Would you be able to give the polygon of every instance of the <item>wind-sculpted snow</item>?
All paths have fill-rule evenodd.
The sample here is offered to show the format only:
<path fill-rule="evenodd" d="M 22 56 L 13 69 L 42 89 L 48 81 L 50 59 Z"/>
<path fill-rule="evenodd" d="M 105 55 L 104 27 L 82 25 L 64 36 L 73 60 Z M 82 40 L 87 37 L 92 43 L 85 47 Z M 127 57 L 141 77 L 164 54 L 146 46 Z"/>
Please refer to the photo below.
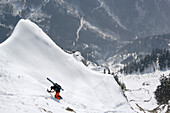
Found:
<path fill-rule="evenodd" d="M 11 36 L 4 42 L 0 46 L 0 70 L 2 75 L 0 75 L 0 112 L 11 112 L 16 113 L 31 112 L 63 112 L 68 112 L 64 109 L 70 106 L 75 112 L 82 113 L 102 113 L 108 111 L 126 112 L 124 111 L 132 112 L 124 97 L 120 88 L 117 84 L 112 76 L 100 74 L 89 69 L 83 65 L 83 63 L 76 59 L 74 55 L 66 53 L 59 47 L 35 24 L 28 20 L 21 19 L 15 28 Z M 54 101 L 54 98 L 49 94 L 46 91 L 52 84 L 45 79 L 48 77 L 62 86 L 65 90 L 60 93 L 64 100 L 58 101 Z"/>

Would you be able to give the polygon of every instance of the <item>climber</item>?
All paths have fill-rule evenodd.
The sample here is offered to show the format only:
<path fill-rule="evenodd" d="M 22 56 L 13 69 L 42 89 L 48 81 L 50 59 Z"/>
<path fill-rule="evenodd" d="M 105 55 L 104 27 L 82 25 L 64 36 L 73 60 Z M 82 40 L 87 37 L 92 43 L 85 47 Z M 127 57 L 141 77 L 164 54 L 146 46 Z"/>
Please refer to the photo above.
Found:
<path fill-rule="evenodd" d="M 62 99 L 62 98 L 59 93 L 60 93 L 60 90 L 65 90 L 61 88 L 61 86 L 56 83 L 53 82 L 48 78 L 47 79 L 52 83 L 53 83 L 53 86 L 51 86 L 51 90 L 47 90 L 49 89 L 46 90 L 50 93 L 56 92 L 55 97 L 55 98 L 59 100 Z"/>

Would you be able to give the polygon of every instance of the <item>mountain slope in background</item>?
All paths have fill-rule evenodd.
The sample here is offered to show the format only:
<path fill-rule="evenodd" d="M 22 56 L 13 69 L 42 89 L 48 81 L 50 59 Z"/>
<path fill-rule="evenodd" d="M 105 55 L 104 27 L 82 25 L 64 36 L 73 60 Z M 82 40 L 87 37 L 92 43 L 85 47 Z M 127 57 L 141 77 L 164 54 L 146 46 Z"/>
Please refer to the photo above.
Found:
<path fill-rule="evenodd" d="M 82 64 L 82 63 L 75 59 L 73 55 L 66 53 L 61 49 L 35 24 L 28 20 L 20 20 L 11 36 L 4 42 L 0 46 L 0 107 L 0 112 L 18 112 L 37 112 L 67 112 L 66 109 L 67 107 L 72 108 L 75 112 L 88 113 L 119 112 L 133 112 L 127 102 L 120 88 L 117 84 L 112 76 L 100 74 L 89 69 Z M 60 94 L 64 99 L 59 102 L 55 101 L 51 95 L 45 91 L 53 84 L 46 80 L 47 77 L 51 78 L 54 81 L 61 85 L 65 90 Z"/>
<path fill-rule="evenodd" d="M 166 34 L 170 32 L 170 21 L 169 23 L 170 15 L 169 11 L 170 9 L 170 1 L 168 0 L 147 1 L 141 0 L 136 1 L 136 0 L 129 1 L 125 0 L 86 0 L 35 0 L 7 0 L 0 0 L 0 30 L 4 32 L 0 33 L 1 38 L 0 39 L 1 43 L 8 37 L 9 37 L 14 27 L 20 18 L 30 19 L 37 24 L 53 39 L 56 44 L 65 49 L 71 50 L 79 50 L 85 58 L 91 60 L 96 61 L 100 59 L 104 59 L 105 60 L 111 56 L 115 55 L 117 51 L 120 51 L 122 47 L 125 48 L 126 44 L 131 44 L 136 37 L 142 38 L 146 37 L 151 36 L 155 35 Z"/>

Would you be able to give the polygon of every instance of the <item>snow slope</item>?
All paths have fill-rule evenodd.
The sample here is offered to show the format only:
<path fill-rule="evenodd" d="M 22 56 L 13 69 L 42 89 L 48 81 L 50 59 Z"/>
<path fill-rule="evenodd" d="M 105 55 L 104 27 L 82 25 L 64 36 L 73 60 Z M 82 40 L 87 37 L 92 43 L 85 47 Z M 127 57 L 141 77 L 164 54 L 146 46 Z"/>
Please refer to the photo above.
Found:
<path fill-rule="evenodd" d="M 114 112 L 133 112 L 130 108 L 119 87 L 112 76 L 100 74 L 91 70 L 86 67 L 79 61 L 75 59 L 73 55 L 66 53 L 53 42 L 39 27 L 30 21 L 21 19 L 15 28 L 11 36 L 4 42 L 0 46 L 0 113 L 19 113 L 28 112 L 32 113 L 47 112 L 59 113 L 70 112 L 66 110 L 67 107 L 72 108 L 75 112 L 80 113 L 100 113 L 107 112 L 105 113 Z M 46 78 L 48 77 L 62 86 L 65 90 L 61 92 L 61 95 L 64 99 L 60 101 L 56 101 L 50 94 L 45 91 L 52 85 Z"/>
<path fill-rule="evenodd" d="M 139 113 L 141 112 L 141 113 L 145 112 L 146 113 L 150 113 L 150 111 L 155 112 L 162 113 L 166 113 L 168 105 L 167 105 L 164 107 L 157 105 L 157 101 L 156 101 L 154 92 L 156 91 L 158 85 L 160 85 L 160 79 L 162 75 L 168 76 L 170 74 L 170 70 L 169 69 L 165 71 L 161 71 L 157 70 L 155 72 L 151 73 L 138 74 L 134 74 L 125 76 L 121 74 L 118 75 L 121 82 L 125 84 L 126 88 L 125 94 L 129 103 L 134 110 L 135 111 Z M 144 110 L 143 112 L 141 109 L 141 108 Z"/>

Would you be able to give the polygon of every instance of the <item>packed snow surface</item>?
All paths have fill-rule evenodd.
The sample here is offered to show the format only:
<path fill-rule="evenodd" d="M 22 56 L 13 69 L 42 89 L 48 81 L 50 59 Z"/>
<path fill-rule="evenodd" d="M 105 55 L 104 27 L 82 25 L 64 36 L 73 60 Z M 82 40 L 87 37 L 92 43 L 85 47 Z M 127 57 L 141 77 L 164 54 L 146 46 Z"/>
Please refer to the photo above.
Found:
<path fill-rule="evenodd" d="M 124 97 L 120 88 L 117 84 L 112 76 L 108 75 L 101 74 L 91 70 L 84 66 L 83 63 L 76 59 L 75 59 L 74 55 L 66 53 L 51 40 L 39 27 L 30 21 L 23 19 L 19 21 L 12 34 L 7 40 L 0 45 L 0 113 L 23 113 L 25 112 L 32 113 L 49 112 L 58 113 L 71 112 L 66 110 L 66 108 L 70 108 L 78 113 L 106 113 L 119 112 L 128 113 L 133 112 Z M 57 83 L 61 85 L 64 90 L 60 93 L 63 98 L 63 100 L 58 101 L 53 98 L 54 97 L 45 91 L 49 88 L 52 84 L 46 79 L 47 77 Z"/>

